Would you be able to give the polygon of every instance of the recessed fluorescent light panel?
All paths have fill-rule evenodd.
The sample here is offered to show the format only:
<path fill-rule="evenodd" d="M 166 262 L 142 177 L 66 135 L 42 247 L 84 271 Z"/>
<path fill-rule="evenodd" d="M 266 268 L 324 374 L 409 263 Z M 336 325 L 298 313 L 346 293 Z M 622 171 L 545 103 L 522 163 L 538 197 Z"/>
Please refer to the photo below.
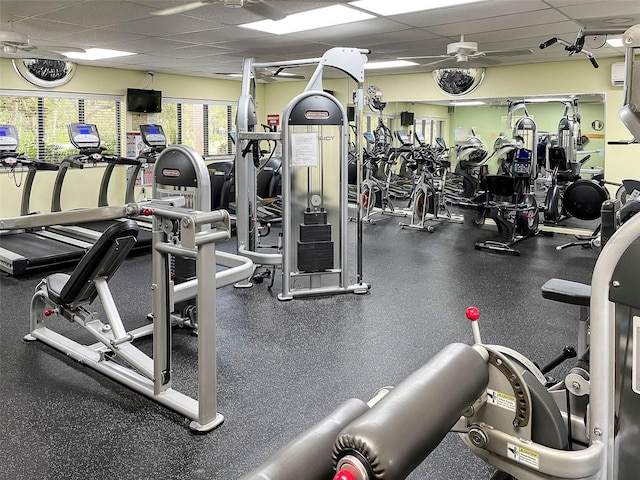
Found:
<path fill-rule="evenodd" d="M 616 38 L 610 38 L 606 40 L 606 42 L 609 46 L 613 47 L 617 47 L 620 48 L 624 46 L 623 43 L 622 38 L 620 37 Z"/>
<path fill-rule="evenodd" d="M 394 60 L 392 61 L 388 61 L 374 62 L 366 63 L 364 67 L 365 70 L 382 69 L 391 68 L 406 67 L 411 66 L 418 65 L 418 63 L 405 60 Z"/>
<path fill-rule="evenodd" d="M 478 106 L 487 104 L 483 101 L 461 101 L 459 102 L 455 102 L 450 105 L 454 106 Z"/>
<path fill-rule="evenodd" d="M 269 33 L 280 35 L 344 24 L 375 18 L 373 15 L 341 5 L 335 5 L 327 7 L 316 9 L 289 15 L 283 19 L 275 21 L 270 19 L 239 25 L 241 27 L 252 29 Z"/>
<path fill-rule="evenodd" d="M 478 2 L 487 0 L 360 0 L 351 2 L 350 1 L 349 5 L 369 11 L 373 12 L 379 15 L 386 16 L 395 15 L 441 8 L 465 4 Z"/>
<path fill-rule="evenodd" d="M 66 57 L 74 59 L 89 60 L 99 60 L 133 55 L 137 53 L 106 49 L 94 48 L 89 48 L 84 53 L 74 52 L 69 52 L 63 53 Z"/>
<path fill-rule="evenodd" d="M 559 102 L 569 102 L 572 100 L 568 98 L 556 97 L 533 97 L 531 98 L 527 98 L 525 99 L 525 103 L 538 103 Z"/>

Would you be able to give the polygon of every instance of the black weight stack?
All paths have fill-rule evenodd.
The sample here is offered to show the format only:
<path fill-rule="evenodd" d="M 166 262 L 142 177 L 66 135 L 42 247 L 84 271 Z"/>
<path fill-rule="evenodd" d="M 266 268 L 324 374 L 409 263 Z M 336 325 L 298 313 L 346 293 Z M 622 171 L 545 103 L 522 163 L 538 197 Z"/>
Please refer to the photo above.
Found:
<path fill-rule="evenodd" d="M 298 269 L 303 272 L 319 272 L 328 270 L 333 268 L 334 262 L 333 254 L 334 250 L 334 243 L 331 239 L 331 226 L 327 222 L 327 212 L 322 208 L 318 210 L 312 210 L 308 208 L 304 213 L 304 223 L 300 225 L 300 238 L 297 243 L 298 253 Z"/>

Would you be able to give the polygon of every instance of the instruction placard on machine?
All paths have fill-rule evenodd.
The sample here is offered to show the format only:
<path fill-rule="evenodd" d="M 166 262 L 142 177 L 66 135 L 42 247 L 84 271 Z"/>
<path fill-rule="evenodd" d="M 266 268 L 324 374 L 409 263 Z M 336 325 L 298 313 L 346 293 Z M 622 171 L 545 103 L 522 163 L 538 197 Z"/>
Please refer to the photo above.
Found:
<path fill-rule="evenodd" d="M 487 403 L 508 410 L 512 412 L 516 412 L 516 398 L 512 395 L 511 395 L 491 389 L 487 389 Z"/>
<path fill-rule="evenodd" d="M 315 167 L 318 163 L 318 132 L 311 132 L 309 133 L 293 133 L 291 136 L 291 165 L 297 167 Z"/>
<path fill-rule="evenodd" d="M 507 443 L 507 457 L 515 461 L 535 469 L 539 469 L 539 454 L 529 449 L 521 447 L 511 443 Z"/>

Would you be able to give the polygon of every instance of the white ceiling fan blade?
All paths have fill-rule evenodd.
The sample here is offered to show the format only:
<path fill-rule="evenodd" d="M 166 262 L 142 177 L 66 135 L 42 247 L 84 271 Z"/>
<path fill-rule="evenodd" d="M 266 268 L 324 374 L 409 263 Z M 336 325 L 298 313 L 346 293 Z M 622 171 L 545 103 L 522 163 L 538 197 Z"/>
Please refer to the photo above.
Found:
<path fill-rule="evenodd" d="M 522 49 L 518 50 L 510 50 L 492 51 L 478 52 L 483 54 L 486 56 L 511 56 L 528 55 L 534 52 L 530 49 Z"/>
<path fill-rule="evenodd" d="M 66 57 L 57 53 L 44 50 L 21 51 L 19 50 L 13 53 L 7 52 L 0 50 L 0 57 L 4 58 L 15 59 L 39 59 L 62 60 L 68 60 Z"/>
<path fill-rule="evenodd" d="M 198 1 L 164 9 L 151 12 L 152 15 L 163 16 L 174 15 L 187 12 L 201 7 L 213 2 L 204 0 L 205 1 Z"/>
<path fill-rule="evenodd" d="M 449 62 L 453 64 L 457 63 L 455 57 L 451 57 L 447 56 L 447 58 L 443 58 L 439 60 L 425 64 L 421 65 L 424 66 L 431 66 L 441 64 L 447 62 Z"/>
<path fill-rule="evenodd" d="M 66 46 L 54 45 L 39 45 L 38 48 L 42 50 L 59 53 L 73 52 L 74 53 L 86 53 L 85 49 L 77 47 Z"/>
<path fill-rule="evenodd" d="M 286 14 L 270 5 L 267 1 L 261 0 L 257 0 L 252 2 L 248 1 L 245 4 L 245 8 L 247 8 L 254 13 L 268 19 L 276 20 L 280 20 L 286 17 Z"/>
<path fill-rule="evenodd" d="M 424 59 L 446 59 L 453 58 L 448 55 L 428 55 L 426 56 L 408 56 L 398 57 L 399 60 L 405 60 Z"/>

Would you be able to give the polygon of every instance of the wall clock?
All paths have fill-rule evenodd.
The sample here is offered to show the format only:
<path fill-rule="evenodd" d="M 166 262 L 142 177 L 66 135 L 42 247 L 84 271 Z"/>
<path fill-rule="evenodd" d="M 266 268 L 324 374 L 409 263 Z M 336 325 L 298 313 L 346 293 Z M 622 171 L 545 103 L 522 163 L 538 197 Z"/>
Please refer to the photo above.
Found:
<path fill-rule="evenodd" d="M 74 74 L 76 69 L 76 64 L 65 60 L 39 59 L 13 59 L 12 61 L 15 69 L 20 76 L 29 83 L 36 86 L 44 88 L 54 88 L 65 84 L 70 81 Z"/>

